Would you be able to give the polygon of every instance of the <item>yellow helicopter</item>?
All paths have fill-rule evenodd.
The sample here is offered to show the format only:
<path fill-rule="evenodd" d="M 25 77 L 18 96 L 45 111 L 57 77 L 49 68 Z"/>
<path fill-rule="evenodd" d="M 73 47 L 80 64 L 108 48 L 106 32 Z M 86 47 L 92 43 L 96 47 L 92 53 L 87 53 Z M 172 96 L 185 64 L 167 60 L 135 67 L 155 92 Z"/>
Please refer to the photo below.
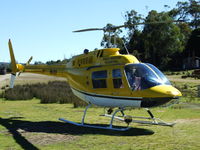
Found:
<path fill-rule="evenodd" d="M 17 73 L 25 72 L 29 72 L 38 74 L 42 74 L 67 78 L 67 80 L 74 94 L 85 102 L 89 103 L 84 112 L 81 123 L 74 122 L 61 118 L 59 120 L 75 125 L 94 128 L 124 131 L 129 129 L 129 127 L 113 127 L 114 118 L 125 122 L 129 125 L 132 122 L 147 124 L 169 126 L 173 126 L 175 123 L 168 123 L 156 118 L 148 108 L 159 106 L 178 99 L 182 95 L 179 90 L 172 86 L 170 82 L 161 71 L 152 64 L 139 62 L 135 56 L 127 54 L 120 54 L 118 48 L 108 48 L 96 50 L 90 52 L 86 48 L 82 54 L 72 57 L 67 64 L 51 65 L 30 65 L 31 57 L 28 62 L 24 65 L 16 63 L 11 42 L 10 39 L 8 43 L 10 52 L 12 71 L 10 83 L 10 87 L 13 88 L 15 78 Z M 85 124 L 84 120 L 88 109 L 91 105 L 95 105 L 106 108 L 108 109 L 104 116 L 112 118 L 108 126 L 101 126 Z M 124 111 L 128 109 L 132 109 L 135 108 L 145 108 L 150 116 L 150 117 L 134 117 L 125 115 Z M 115 26 L 111 29 L 101 28 L 94 28 L 75 31 L 76 32 L 80 32 L 98 30 L 108 31 L 123 27 L 121 26 Z M 122 117 L 115 116 L 119 112 L 121 111 Z M 113 113 L 114 108 L 119 108 L 114 111 Z M 139 120 L 134 119 L 139 118 Z"/>

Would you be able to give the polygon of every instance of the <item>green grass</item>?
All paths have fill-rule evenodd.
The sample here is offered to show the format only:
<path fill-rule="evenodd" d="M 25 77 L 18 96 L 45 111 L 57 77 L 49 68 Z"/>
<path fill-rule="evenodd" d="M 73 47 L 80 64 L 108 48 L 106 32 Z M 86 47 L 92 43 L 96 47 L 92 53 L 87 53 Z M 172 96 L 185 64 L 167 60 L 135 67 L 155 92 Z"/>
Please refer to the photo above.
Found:
<path fill-rule="evenodd" d="M 69 104 L 40 104 L 38 99 L 34 99 L 29 101 L 5 101 L 0 98 L 0 149 L 3 150 L 39 149 L 46 150 L 64 150 L 68 149 L 73 150 L 80 150 L 84 149 L 91 150 L 146 150 L 164 150 L 189 150 L 198 150 L 200 146 L 200 137 L 199 133 L 200 119 L 200 107 L 190 107 L 190 104 L 181 104 L 183 107 L 176 107 L 180 105 L 176 105 L 168 108 L 158 108 L 152 109 L 152 112 L 163 120 L 170 122 L 176 122 L 176 124 L 173 128 L 169 127 L 140 125 L 138 124 L 131 124 L 132 129 L 128 131 L 124 132 L 104 130 L 86 128 L 78 127 L 58 121 L 59 116 L 72 121 L 80 122 L 84 109 L 85 108 L 73 108 L 73 105 Z M 93 107 L 88 110 L 86 118 L 86 123 L 103 124 L 109 123 L 109 118 L 102 117 L 98 116 L 104 112 L 102 108 Z M 146 112 L 142 109 L 137 109 L 130 111 L 125 111 L 130 115 L 145 116 Z M 115 122 L 115 125 L 126 126 L 124 123 Z"/>
<path fill-rule="evenodd" d="M 173 128 L 169 127 L 131 124 L 132 129 L 125 132 L 121 132 L 78 127 L 58 121 L 59 116 L 72 121 L 80 122 L 83 114 L 84 108 L 73 108 L 73 104 L 40 104 L 40 100 L 36 99 L 25 101 L 20 100 L 18 101 L 6 101 L 0 98 L 0 150 L 14 150 L 31 149 L 35 150 L 39 149 L 44 150 L 101 150 L 189 150 L 198 150 L 200 146 L 200 132 L 199 128 L 200 124 L 200 98 L 196 97 L 197 93 L 197 86 L 200 85 L 200 80 L 196 80 L 191 78 L 183 79 L 181 77 L 182 73 L 176 73 L 168 76 L 174 85 L 179 88 L 184 95 L 181 99 L 181 103 L 172 106 L 168 108 L 156 108 L 152 109 L 154 115 L 168 122 L 176 122 L 176 124 Z M 104 113 L 102 108 L 93 107 L 88 110 L 86 118 L 86 123 L 101 124 L 109 123 L 109 118 L 101 117 L 99 115 Z M 40 76 L 36 82 L 35 75 L 24 74 L 18 78 L 17 84 L 34 83 L 46 83 L 55 79 L 46 78 L 45 76 Z M 130 115 L 137 116 L 147 116 L 145 111 L 142 109 L 136 109 L 134 110 L 124 112 Z M 115 125 L 126 126 L 126 124 L 119 122 L 115 122 Z"/>

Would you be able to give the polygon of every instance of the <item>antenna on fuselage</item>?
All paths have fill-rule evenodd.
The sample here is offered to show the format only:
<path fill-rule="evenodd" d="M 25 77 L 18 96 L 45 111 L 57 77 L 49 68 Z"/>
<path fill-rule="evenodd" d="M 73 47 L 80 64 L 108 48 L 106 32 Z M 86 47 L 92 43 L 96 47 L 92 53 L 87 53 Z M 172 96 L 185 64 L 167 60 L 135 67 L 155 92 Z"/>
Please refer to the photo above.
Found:
<path fill-rule="evenodd" d="M 123 40 L 122 40 L 124 47 L 127 53 L 128 55 L 129 53 L 129 52 Z"/>

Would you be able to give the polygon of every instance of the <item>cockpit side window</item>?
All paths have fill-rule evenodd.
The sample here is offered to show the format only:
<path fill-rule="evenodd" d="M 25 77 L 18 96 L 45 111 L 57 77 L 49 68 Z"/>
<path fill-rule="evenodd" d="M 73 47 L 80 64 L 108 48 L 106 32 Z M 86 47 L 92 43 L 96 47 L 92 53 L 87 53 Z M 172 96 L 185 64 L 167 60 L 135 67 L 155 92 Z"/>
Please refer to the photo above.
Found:
<path fill-rule="evenodd" d="M 92 73 L 92 78 L 93 88 L 107 88 L 107 82 L 106 84 L 107 75 L 107 71 L 105 70 L 101 71 L 96 71 Z"/>
<path fill-rule="evenodd" d="M 127 77 L 130 87 L 134 90 L 141 90 L 141 77 L 139 73 L 139 71 L 137 67 L 131 67 L 133 68 L 126 69 L 126 73 Z"/>
<path fill-rule="evenodd" d="M 136 64 L 130 64 L 125 66 L 125 70 L 127 79 L 129 84 L 133 91 L 134 90 L 141 90 L 153 87 L 153 86 L 162 85 L 170 85 L 170 83 L 166 77 L 154 66 L 150 64 L 140 63 Z"/>
<path fill-rule="evenodd" d="M 123 88 L 122 78 L 122 74 L 120 69 L 113 69 L 112 71 L 113 83 L 113 87 L 116 88 Z"/>

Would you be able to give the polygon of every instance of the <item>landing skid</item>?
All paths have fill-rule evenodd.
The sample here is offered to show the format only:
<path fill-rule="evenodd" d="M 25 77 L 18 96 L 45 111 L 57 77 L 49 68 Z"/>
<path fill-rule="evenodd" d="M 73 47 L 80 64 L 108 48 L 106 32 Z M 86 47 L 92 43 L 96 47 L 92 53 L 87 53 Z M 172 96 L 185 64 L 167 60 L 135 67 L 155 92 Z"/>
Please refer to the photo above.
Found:
<path fill-rule="evenodd" d="M 146 109 L 147 113 L 151 116 L 149 117 L 139 117 L 127 116 L 124 114 L 124 110 L 126 109 L 120 108 L 116 109 L 112 115 L 108 114 L 104 113 L 106 114 L 102 115 L 103 116 L 110 117 L 111 119 L 110 124 L 107 126 L 93 125 L 89 124 L 85 124 L 84 120 L 85 120 L 86 113 L 89 107 L 91 107 L 91 104 L 89 104 L 86 108 L 83 115 L 81 123 L 78 123 L 74 122 L 61 118 L 59 118 L 59 120 L 73 125 L 84 127 L 86 127 L 98 129 L 105 129 L 119 131 L 126 131 L 130 129 L 130 127 L 113 127 L 113 123 L 114 119 L 117 120 L 124 122 L 128 123 L 126 124 L 128 125 L 133 122 L 134 123 L 144 124 L 153 125 L 169 126 L 171 127 L 176 124 L 174 123 L 169 123 L 165 122 L 158 118 L 155 118 L 151 111 L 148 109 Z M 115 115 L 119 112 L 123 113 L 121 117 L 119 117 Z M 139 120 L 134 120 L 136 119 L 141 119 Z"/>
<path fill-rule="evenodd" d="M 86 124 L 78 123 L 63 119 L 64 118 L 59 118 L 59 120 L 70 124 L 82 127 L 85 127 L 99 129 L 105 129 L 117 131 L 126 131 L 130 129 L 129 127 L 121 128 L 116 128 L 108 126 L 104 127 L 105 126 L 101 126 Z"/>
<path fill-rule="evenodd" d="M 172 127 L 176 124 L 174 123 L 169 123 L 165 122 L 162 120 L 158 118 L 154 118 L 153 120 L 151 119 L 153 118 L 143 117 L 131 117 L 134 119 L 134 118 L 141 119 L 147 119 L 152 121 L 139 120 L 133 120 L 130 122 L 135 123 L 144 124 L 153 125 L 168 126 Z M 114 117 L 114 119 L 124 122 L 124 118 L 120 117 Z M 113 117 L 111 115 L 106 114 L 103 116 L 109 117 Z"/>
<path fill-rule="evenodd" d="M 172 127 L 176 124 L 174 123 L 168 123 L 158 118 L 155 118 L 151 111 L 148 109 L 146 109 L 146 110 L 150 116 L 151 117 L 140 117 L 128 116 L 131 118 L 131 122 L 136 123 L 143 124 L 154 125 L 167 126 Z M 114 115 L 114 119 L 124 122 L 125 122 L 125 119 L 121 117 L 115 116 Z M 104 114 L 104 116 L 109 117 L 113 117 L 113 116 L 108 114 Z M 136 119 L 141 119 L 139 120 L 134 120 Z M 125 117 L 127 116 L 122 116 Z"/>
<path fill-rule="evenodd" d="M 130 129 L 130 127 L 121 127 L 119 128 L 113 127 L 113 121 L 115 118 L 116 113 L 120 111 L 124 111 L 123 110 L 119 108 L 119 109 L 116 110 L 113 114 L 114 115 L 110 115 L 111 117 L 110 125 L 108 126 L 101 126 L 86 124 L 84 122 L 86 114 L 87 111 L 90 106 L 91 108 L 91 104 L 89 104 L 86 108 L 83 115 L 82 120 L 82 122 L 80 123 L 73 122 L 62 118 L 59 118 L 59 120 L 70 124 L 82 127 L 86 127 L 98 129 L 105 129 L 117 131 L 126 131 Z"/>

